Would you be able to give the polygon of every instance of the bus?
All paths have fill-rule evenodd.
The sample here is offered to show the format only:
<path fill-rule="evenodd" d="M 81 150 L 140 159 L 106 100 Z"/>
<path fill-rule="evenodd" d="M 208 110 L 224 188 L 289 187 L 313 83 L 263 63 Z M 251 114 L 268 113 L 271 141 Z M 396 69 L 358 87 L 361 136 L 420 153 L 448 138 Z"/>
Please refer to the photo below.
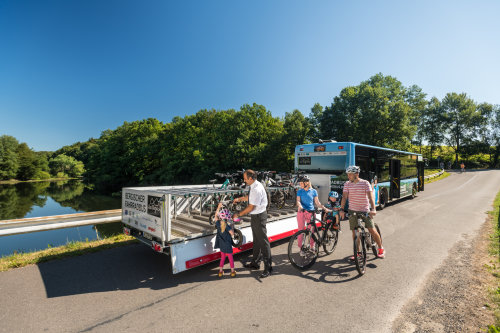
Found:
<path fill-rule="evenodd" d="M 414 197 L 418 191 L 424 191 L 424 161 L 421 154 L 351 142 L 336 142 L 332 140 L 317 143 L 297 145 L 295 149 L 295 172 L 308 174 L 313 184 L 317 189 L 321 201 L 326 202 L 328 192 L 332 190 L 342 193 L 344 183 L 348 179 L 345 171 L 348 166 L 355 165 L 360 166 L 360 178 L 368 180 L 372 185 L 375 191 L 375 201 L 379 209 L 383 209 L 389 201 L 410 196 Z"/>

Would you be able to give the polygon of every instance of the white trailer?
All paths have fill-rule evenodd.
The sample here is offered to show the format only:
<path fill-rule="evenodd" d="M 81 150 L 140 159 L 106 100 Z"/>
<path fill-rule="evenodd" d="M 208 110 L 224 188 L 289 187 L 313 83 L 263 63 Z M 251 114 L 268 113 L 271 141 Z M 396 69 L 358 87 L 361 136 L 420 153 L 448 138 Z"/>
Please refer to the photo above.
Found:
<path fill-rule="evenodd" d="M 124 225 L 124 233 L 132 236 L 149 246 L 157 252 L 168 254 L 171 258 L 173 274 L 220 259 L 220 252 L 214 248 L 216 231 L 214 226 L 208 223 L 210 212 L 215 210 L 214 203 L 218 200 L 229 200 L 237 196 L 245 194 L 242 190 L 231 190 L 221 189 L 216 185 L 194 185 L 190 186 L 134 187 L 122 189 L 122 221 Z M 268 239 L 272 242 L 291 236 L 297 231 L 296 208 L 290 203 L 279 209 L 269 206 L 267 229 Z M 233 249 L 233 254 L 252 249 L 253 241 L 249 216 L 244 216 L 235 227 L 241 230 L 243 237 L 243 242 L 241 246 Z M 268 188 L 269 192 L 282 190 L 278 188 Z"/>

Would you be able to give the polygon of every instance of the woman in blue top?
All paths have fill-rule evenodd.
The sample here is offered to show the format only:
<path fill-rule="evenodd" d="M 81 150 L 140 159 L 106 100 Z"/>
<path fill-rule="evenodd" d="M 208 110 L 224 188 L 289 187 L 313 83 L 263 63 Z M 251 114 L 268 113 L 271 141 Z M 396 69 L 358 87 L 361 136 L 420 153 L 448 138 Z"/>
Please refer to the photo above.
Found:
<path fill-rule="evenodd" d="M 311 184 L 310 179 L 307 175 L 303 175 L 299 180 L 299 184 L 301 188 L 297 192 L 297 204 L 298 210 L 297 215 L 298 229 L 303 230 L 307 222 L 310 221 L 311 217 L 315 209 L 315 205 L 321 208 L 326 211 L 326 208 L 320 203 L 316 189 L 313 189 Z M 311 236 L 310 244 L 312 250 L 314 248 L 314 241 Z M 302 243 L 302 235 L 299 235 L 298 242 L 300 247 Z M 301 255 L 305 255 L 301 250 Z"/>

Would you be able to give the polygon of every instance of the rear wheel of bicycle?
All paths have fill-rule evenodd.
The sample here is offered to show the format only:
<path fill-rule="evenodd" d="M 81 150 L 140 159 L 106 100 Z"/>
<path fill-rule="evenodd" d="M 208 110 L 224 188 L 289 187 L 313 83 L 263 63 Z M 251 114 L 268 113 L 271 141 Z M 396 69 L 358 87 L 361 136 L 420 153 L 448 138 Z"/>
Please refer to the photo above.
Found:
<path fill-rule="evenodd" d="M 288 249 L 288 257 L 292 265 L 296 268 L 303 270 L 310 268 L 315 262 L 317 258 L 318 254 L 318 244 L 316 241 L 312 249 L 310 245 L 312 234 L 311 230 L 300 230 L 292 236 L 289 242 Z"/>
<path fill-rule="evenodd" d="M 338 242 L 338 230 L 333 229 L 333 225 L 329 225 L 331 226 L 325 231 L 327 233 L 325 237 L 325 243 L 323 244 L 323 248 L 326 253 L 329 254 L 333 253 L 335 249 Z"/>
<path fill-rule="evenodd" d="M 285 196 L 283 192 L 281 191 L 275 191 L 272 196 L 272 201 L 274 204 L 278 209 L 282 209 L 284 207 L 285 203 Z"/>
<path fill-rule="evenodd" d="M 378 257 L 378 246 L 372 236 L 371 238 L 372 244 L 371 246 L 373 254 L 377 257 Z M 381 242 L 382 241 L 382 237 L 379 226 L 375 223 L 375 228 L 377 231 L 380 237 Z"/>
<path fill-rule="evenodd" d="M 286 195 L 285 199 L 288 205 L 292 207 L 295 207 L 296 205 L 296 189 L 292 188 L 290 188 L 286 191 Z"/>
<path fill-rule="evenodd" d="M 234 235 L 232 238 L 232 243 L 233 247 L 237 247 L 237 248 L 241 246 L 243 242 L 243 236 L 242 232 L 238 229 L 235 228 L 234 231 Z"/>
<path fill-rule="evenodd" d="M 360 275 L 364 274 L 366 270 L 366 251 L 365 240 L 363 236 L 362 238 L 360 234 L 357 230 L 355 233 L 354 244 L 353 243 L 354 251 L 354 259 L 356 267 L 357 270 Z"/>

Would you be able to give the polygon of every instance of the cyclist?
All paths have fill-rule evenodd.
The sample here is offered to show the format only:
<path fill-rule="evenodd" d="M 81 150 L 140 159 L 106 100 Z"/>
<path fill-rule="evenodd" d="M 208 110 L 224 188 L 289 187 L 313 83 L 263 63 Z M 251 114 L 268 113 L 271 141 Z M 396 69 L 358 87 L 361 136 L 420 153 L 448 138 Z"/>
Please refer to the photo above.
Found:
<path fill-rule="evenodd" d="M 334 222 L 333 226 L 334 230 L 339 228 L 339 215 L 338 213 L 340 209 L 339 194 L 335 191 L 331 191 L 328 196 L 328 203 L 324 205 L 330 211 L 325 213 L 325 218 L 322 220 L 333 220 Z"/>
<path fill-rule="evenodd" d="M 310 179 L 308 175 L 303 175 L 299 177 L 299 182 L 300 188 L 297 192 L 296 200 L 298 209 L 297 216 L 298 230 L 303 230 L 306 224 L 311 218 L 312 213 L 310 212 L 315 210 L 315 205 L 322 208 L 326 211 L 328 210 L 321 204 L 319 200 L 317 191 L 313 188 Z M 311 237 L 310 244 L 311 248 L 314 249 L 314 241 Z M 302 243 L 302 234 L 298 240 L 299 247 Z M 304 255 L 302 251 L 300 255 Z"/>
<path fill-rule="evenodd" d="M 379 247 L 378 254 L 378 258 L 385 258 L 385 251 L 380 237 L 374 226 L 373 219 L 376 213 L 374 197 L 372 188 L 369 182 L 360 178 L 359 177 L 360 168 L 357 166 L 349 166 L 346 170 L 349 179 L 344 186 L 340 214 L 341 218 L 344 218 L 344 208 L 347 200 L 349 200 L 349 208 L 348 206 L 350 228 L 352 232 L 353 241 L 355 236 L 354 231 L 357 225 L 357 217 L 352 213 L 369 213 L 369 215 L 363 217 L 366 227 Z"/>

